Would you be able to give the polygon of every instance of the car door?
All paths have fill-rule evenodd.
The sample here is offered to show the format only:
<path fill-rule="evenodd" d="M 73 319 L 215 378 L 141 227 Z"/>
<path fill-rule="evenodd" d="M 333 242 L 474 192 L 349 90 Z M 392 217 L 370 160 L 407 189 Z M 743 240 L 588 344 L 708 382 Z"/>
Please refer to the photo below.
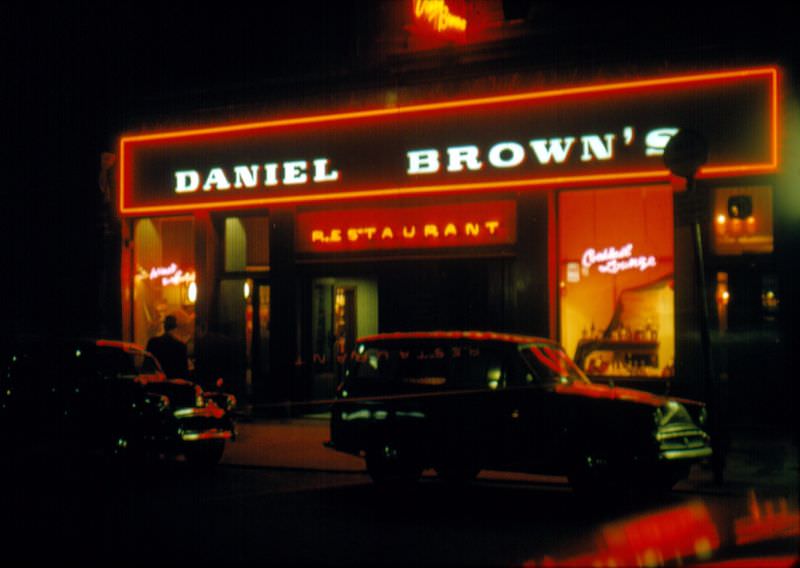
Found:
<path fill-rule="evenodd" d="M 541 472 L 548 472 L 555 469 L 558 462 L 563 422 L 560 414 L 563 410 L 550 385 L 543 381 L 526 367 L 515 346 L 509 353 L 505 361 L 506 377 L 507 382 L 503 400 L 503 443 L 505 465 L 509 468 Z"/>
<path fill-rule="evenodd" d="M 501 359 L 487 342 L 455 341 L 441 343 L 441 351 L 449 362 L 449 380 L 440 394 L 426 400 L 435 450 L 433 462 L 466 463 L 478 463 L 482 465 L 496 460 L 496 446 L 500 423 L 498 417 L 498 390 L 503 386 Z"/>

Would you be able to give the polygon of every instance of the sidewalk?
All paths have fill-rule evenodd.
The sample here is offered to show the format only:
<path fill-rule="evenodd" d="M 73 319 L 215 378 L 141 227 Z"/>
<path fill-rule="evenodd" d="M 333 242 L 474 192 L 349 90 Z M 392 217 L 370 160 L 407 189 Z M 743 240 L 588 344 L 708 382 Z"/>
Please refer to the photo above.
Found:
<path fill-rule="evenodd" d="M 322 413 L 303 417 L 275 419 L 256 418 L 238 423 L 239 438 L 227 446 L 221 463 L 229 465 L 351 473 L 365 473 L 363 459 L 326 448 L 322 444 L 329 439 L 328 414 Z M 754 488 L 796 497 L 800 483 L 797 448 L 788 436 L 767 432 L 739 432 L 732 435 L 722 486 L 715 485 L 710 467 L 703 465 L 693 468 L 691 478 L 682 484 L 712 492 L 738 492 Z M 564 478 L 558 478 L 505 473 L 500 475 L 505 479 L 510 477 L 550 482 Z"/>
<path fill-rule="evenodd" d="M 305 417 L 286 419 L 269 419 L 257 418 L 250 421 L 242 421 L 237 424 L 238 438 L 227 446 L 221 463 L 230 465 L 312 470 L 359 473 L 364 472 L 364 463 L 362 459 L 326 448 L 322 444 L 329 439 L 329 429 L 327 415 L 318 417 Z"/>
<path fill-rule="evenodd" d="M 758 488 L 775 492 L 781 492 L 785 495 L 797 498 L 800 484 L 800 468 L 798 464 L 798 448 L 789 434 L 768 430 L 760 431 L 742 430 L 732 432 L 729 451 L 726 460 L 723 484 L 717 487 L 724 490 L 739 487 Z M 694 468 L 693 475 L 697 482 L 705 486 L 714 486 L 710 468 Z"/>

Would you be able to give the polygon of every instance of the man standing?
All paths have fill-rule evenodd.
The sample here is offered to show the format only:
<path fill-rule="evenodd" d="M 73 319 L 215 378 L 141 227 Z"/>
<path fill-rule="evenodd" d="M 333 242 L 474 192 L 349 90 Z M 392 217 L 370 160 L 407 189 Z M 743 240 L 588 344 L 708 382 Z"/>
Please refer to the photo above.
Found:
<path fill-rule="evenodd" d="M 149 339 L 146 346 L 146 350 L 156 357 L 168 378 L 189 378 L 188 365 L 188 354 L 186 344 L 177 337 L 175 331 L 177 328 L 177 318 L 173 315 L 167 315 L 164 320 L 164 332 L 162 335 Z"/>

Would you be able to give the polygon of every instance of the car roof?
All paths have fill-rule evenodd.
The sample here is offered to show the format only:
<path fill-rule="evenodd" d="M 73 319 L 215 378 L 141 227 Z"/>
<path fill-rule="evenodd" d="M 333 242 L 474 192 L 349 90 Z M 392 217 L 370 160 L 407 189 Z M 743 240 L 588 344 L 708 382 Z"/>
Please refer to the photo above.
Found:
<path fill-rule="evenodd" d="M 108 347 L 123 350 L 127 352 L 145 352 L 146 348 L 136 343 L 123 341 L 112 339 L 99 339 L 88 337 L 41 336 L 26 336 L 28 337 L 16 338 L 13 343 L 13 347 L 33 347 L 46 348 L 51 346 L 55 347 L 70 348 Z"/>
<path fill-rule="evenodd" d="M 493 341 L 518 344 L 541 343 L 546 343 L 556 346 L 560 345 L 552 339 L 540 337 L 487 331 L 411 331 L 380 333 L 358 338 L 357 343 L 368 343 L 397 340 L 443 340 Z"/>
<path fill-rule="evenodd" d="M 136 343 L 117 340 L 102 339 L 94 340 L 95 345 L 99 347 L 108 347 L 120 349 L 126 351 L 145 352 L 146 348 Z"/>

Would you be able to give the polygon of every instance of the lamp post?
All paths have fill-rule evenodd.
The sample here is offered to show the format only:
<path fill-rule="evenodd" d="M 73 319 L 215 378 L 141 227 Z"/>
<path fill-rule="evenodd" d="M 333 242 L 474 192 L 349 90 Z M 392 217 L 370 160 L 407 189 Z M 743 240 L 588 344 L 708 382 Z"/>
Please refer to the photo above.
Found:
<path fill-rule="evenodd" d="M 712 459 L 712 467 L 715 483 L 721 483 L 723 479 L 724 459 L 722 428 L 720 413 L 719 389 L 716 383 L 711 346 L 709 309 L 705 270 L 704 250 L 702 238 L 701 216 L 696 205 L 696 174 L 700 167 L 706 163 L 708 156 L 708 146 L 704 137 L 698 132 L 688 129 L 680 129 L 670 140 L 665 149 L 663 159 L 665 165 L 671 173 L 686 180 L 686 190 L 691 199 L 692 236 L 695 258 L 696 285 L 699 296 L 699 319 L 701 347 L 703 360 L 703 385 L 705 401 L 709 409 L 709 429 L 713 440 L 717 441 Z"/>

